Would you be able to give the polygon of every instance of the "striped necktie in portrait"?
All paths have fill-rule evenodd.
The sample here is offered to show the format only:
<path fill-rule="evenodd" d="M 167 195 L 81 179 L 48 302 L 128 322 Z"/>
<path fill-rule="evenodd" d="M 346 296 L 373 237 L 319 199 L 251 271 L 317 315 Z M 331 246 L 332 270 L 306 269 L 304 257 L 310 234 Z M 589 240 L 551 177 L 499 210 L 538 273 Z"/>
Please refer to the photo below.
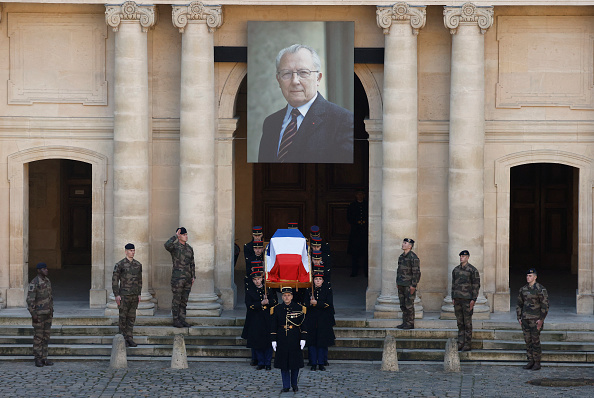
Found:
<path fill-rule="evenodd" d="M 294 137 L 297 132 L 297 117 L 301 115 L 297 108 L 293 108 L 291 112 L 292 117 L 284 132 L 281 143 L 279 149 L 277 159 L 280 162 L 284 162 L 287 154 L 288 153 Z"/>

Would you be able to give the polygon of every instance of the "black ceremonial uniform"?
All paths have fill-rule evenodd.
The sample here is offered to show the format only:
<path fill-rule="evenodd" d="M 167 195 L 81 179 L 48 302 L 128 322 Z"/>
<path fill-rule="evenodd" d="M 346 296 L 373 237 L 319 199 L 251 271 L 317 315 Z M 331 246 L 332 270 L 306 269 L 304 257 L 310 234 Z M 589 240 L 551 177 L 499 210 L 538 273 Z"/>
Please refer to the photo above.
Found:
<path fill-rule="evenodd" d="M 246 261 L 246 276 L 250 276 L 252 272 L 252 261 L 261 261 L 263 266 L 264 262 L 264 252 L 262 252 L 262 255 L 258 256 L 253 253 L 253 247 L 252 250 L 252 255 L 248 257 L 246 255 L 245 263 Z"/>
<path fill-rule="evenodd" d="M 241 337 L 247 341 L 247 347 L 257 349 L 267 349 L 271 347 L 270 330 L 270 309 L 278 303 L 269 289 L 266 293 L 270 304 L 262 306 L 261 302 L 265 296 L 265 287 L 257 288 L 251 278 L 246 278 L 245 302 L 247 309 L 245 323 Z"/>
<path fill-rule="evenodd" d="M 300 346 L 300 340 L 306 340 L 307 332 L 303 323 L 305 319 L 306 308 L 292 301 L 288 306 L 284 303 L 279 304 L 271 309 L 271 340 L 277 342 L 277 346 L 274 363 L 274 367 L 283 370 L 294 370 L 304 367 L 303 355 Z"/>
<path fill-rule="evenodd" d="M 317 305 L 311 305 L 308 300 L 306 325 L 307 333 L 307 337 L 306 342 L 308 346 L 325 347 L 333 346 L 335 342 L 335 336 L 333 330 L 335 324 L 332 289 L 325 281 L 320 288 L 314 287 L 313 294 L 313 298 L 317 301 Z"/>

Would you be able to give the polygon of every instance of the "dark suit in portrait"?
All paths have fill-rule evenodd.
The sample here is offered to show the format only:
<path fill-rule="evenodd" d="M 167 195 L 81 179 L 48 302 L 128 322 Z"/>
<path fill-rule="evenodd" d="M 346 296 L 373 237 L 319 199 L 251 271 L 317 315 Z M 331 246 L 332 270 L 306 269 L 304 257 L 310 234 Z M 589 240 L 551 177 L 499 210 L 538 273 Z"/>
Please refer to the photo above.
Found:
<path fill-rule="evenodd" d="M 319 92 L 304 118 L 294 138 L 289 151 L 284 158 L 284 163 L 352 163 L 354 142 L 353 131 L 353 113 L 324 99 Z M 287 106 L 266 118 L 263 124 L 263 134 L 260 141 L 258 162 L 273 163 L 278 162 L 277 155 L 282 124 L 287 111 Z"/>

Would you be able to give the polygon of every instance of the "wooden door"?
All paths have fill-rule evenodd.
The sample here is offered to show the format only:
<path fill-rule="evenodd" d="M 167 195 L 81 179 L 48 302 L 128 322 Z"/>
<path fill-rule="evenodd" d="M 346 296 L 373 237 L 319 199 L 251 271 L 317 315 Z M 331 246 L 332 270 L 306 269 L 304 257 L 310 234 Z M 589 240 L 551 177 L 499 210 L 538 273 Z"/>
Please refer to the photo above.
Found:
<path fill-rule="evenodd" d="M 571 264 L 573 241 L 573 191 L 574 171 L 573 167 L 556 164 L 531 164 L 511 168 L 510 254 L 510 266 L 525 268 L 534 267 L 542 269 L 571 269 Z"/>

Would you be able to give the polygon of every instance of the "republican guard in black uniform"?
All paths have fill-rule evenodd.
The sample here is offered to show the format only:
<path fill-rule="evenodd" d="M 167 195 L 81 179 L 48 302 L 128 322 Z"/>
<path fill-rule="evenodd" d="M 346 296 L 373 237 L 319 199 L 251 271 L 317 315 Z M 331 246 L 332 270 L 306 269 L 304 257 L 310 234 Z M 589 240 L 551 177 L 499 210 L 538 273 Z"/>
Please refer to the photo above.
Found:
<path fill-rule="evenodd" d="M 312 371 L 319 370 L 324 371 L 328 358 L 328 347 L 334 345 L 335 341 L 335 336 L 333 330 L 335 323 L 334 315 L 333 298 L 331 287 L 324 280 L 324 268 L 315 267 L 313 273 L 313 289 L 308 306 L 308 313 L 306 322 L 307 328 L 307 341 L 310 365 Z"/>
<path fill-rule="evenodd" d="M 261 226 L 254 226 L 252 229 L 252 241 L 249 242 L 244 245 L 244 256 L 247 264 L 249 258 L 254 256 L 253 242 L 256 241 L 263 241 L 263 230 Z"/>

